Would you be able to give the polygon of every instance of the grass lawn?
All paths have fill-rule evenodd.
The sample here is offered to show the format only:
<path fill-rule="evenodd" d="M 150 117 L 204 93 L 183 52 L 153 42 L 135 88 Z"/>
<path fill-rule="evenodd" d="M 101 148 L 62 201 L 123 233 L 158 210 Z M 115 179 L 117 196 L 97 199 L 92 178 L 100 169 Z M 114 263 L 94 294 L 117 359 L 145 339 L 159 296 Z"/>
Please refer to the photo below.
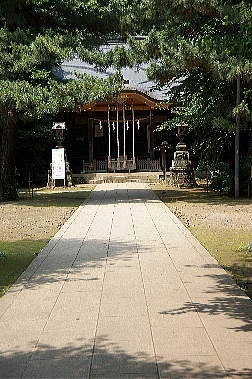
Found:
<path fill-rule="evenodd" d="M 36 255 L 34 254 L 41 250 L 45 246 L 48 241 L 47 239 L 43 240 L 28 240 L 6 241 L 0 241 L 0 250 L 2 254 L 0 260 L 0 296 L 2 296 L 5 292 L 16 280 L 31 262 Z"/>
<path fill-rule="evenodd" d="M 46 245 L 49 240 L 65 222 L 77 207 L 87 199 L 93 186 L 79 186 L 73 189 L 67 191 L 63 189 L 36 191 L 32 199 L 21 193 L 20 200 L 6 203 L 0 203 L 0 296 L 2 296 L 6 291 L 16 280 L 31 262 L 39 251 Z"/>
<path fill-rule="evenodd" d="M 212 191 L 208 193 L 204 190 L 199 188 L 195 189 L 182 189 L 166 186 L 168 185 L 152 185 L 151 187 L 160 198 L 184 224 L 226 271 L 232 275 L 240 287 L 246 290 L 247 294 L 252 298 L 252 253 L 248 248 L 248 244 L 252 239 L 252 199 L 235 199 L 224 196 L 220 196 Z"/>
<path fill-rule="evenodd" d="M 189 227 L 190 231 L 194 235 L 219 263 L 221 266 L 233 276 L 237 283 L 241 288 L 245 289 L 250 298 L 252 299 L 252 253 L 248 249 L 248 241 L 252 239 L 251 233 L 247 232 L 238 231 L 234 229 L 230 230 L 216 229 L 210 229 L 198 227 Z"/>

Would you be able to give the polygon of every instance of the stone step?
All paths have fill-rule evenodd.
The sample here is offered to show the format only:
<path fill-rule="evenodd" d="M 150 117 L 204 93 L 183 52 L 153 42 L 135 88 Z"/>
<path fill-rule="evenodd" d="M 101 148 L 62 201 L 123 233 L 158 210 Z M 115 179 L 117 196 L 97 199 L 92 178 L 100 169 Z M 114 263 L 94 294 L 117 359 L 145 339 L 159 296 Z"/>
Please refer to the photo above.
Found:
<path fill-rule="evenodd" d="M 162 176 L 162 172 L 133 172 L 131 173 L 98 173 L 82 174 L 78 174 L 72 175 L 75 177 L 84 179 L 86 183 L 94 184 L 111 183 L 124 183 L 128 182 L 143 183 L 155 183 L 159 182 Z"/>
<path fill-rule="evenodd" d="M 160 179 L 156 178 L 139 178 L 115 177 L 111 177 L 113 178 L 95 179 L 91 179 L 86 182 L 92 184 L 112 183 L 124 183 L 128 182 L 137 183 L 158 183 Z"/>

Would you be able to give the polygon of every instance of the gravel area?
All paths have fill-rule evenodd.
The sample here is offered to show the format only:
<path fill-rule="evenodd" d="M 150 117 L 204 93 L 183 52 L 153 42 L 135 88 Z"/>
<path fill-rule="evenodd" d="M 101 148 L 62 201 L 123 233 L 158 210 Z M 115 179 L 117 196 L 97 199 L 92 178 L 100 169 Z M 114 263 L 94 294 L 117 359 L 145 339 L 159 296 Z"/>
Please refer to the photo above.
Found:
<path fill-rule="evenodd" d="M 74 191 L 43 191 L 35 193 L 35 197 L 32 199 L 21 197 L 17 202 L 0 203 L 0 241 L 23 240 L 35 240 L 51 238 L 51 237 L 65 222 L 79 205 L 87 199 L 90 189 L 90 186 L 80 190 L 78 189 Z"/>
<path fill-rule="evenodd" d="M 208 228 L 220 228 L 228 230 L 233 229 L 252 232 L 252 199 L 241 199 L 237 200 L 226 197 L 222 197 L 215 193 L 207 193 L 201 189 L 186 189 L 168 188 L 161 185 L 153 185 L 151 188 L 155 190 L 158 195 L 169 207 L 184 223 L 187 226 L 198 226 Z"/>

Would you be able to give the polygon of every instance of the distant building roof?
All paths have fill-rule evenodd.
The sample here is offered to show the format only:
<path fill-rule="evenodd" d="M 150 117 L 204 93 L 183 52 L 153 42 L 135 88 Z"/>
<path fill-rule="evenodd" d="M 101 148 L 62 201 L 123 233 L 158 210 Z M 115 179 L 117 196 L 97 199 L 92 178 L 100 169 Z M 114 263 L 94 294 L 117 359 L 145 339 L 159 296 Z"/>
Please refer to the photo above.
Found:
<path fill-rule="evenodd" d="M 169 92 L 169 86 L 165 87 L 161 90 L 160 90 L 155 82 L 149 80 L 146 73 L 147 64 L 143 64 L 141 65 L 137 65 L 132 68 L 128 67 L 121 69 L 121 73 L 123 76 L 125 83 L 123 88 L 131 90 L 136 90 L 140 91 L 157 100 L 167 100 L 167 92 Z M 60 68 L 55 68 L 54 72 L 57 77 L 63 80 L 67 80 L 76 79 L 75 73 L 80 73 L 93 75 L 97 76 L 101 78 L 105 78 L 116 73 L 116 70 L 112 67 L 107 68 L 109 69 L 103 70 L 99 69 L 96 65 L 92 65 L 86 62 L 84 62 L 77 56 L 72 59 L 72 60 L 63 62 Z M 108 45 L 102 46 L 101 49 L 105 52 L 112 49 L 116 46 L 128 46 L 125 44 L 123 44 L 117 41 L 111 41 Z M 145 37 L 139 36 L 134 37 L 139 40 Z"/>

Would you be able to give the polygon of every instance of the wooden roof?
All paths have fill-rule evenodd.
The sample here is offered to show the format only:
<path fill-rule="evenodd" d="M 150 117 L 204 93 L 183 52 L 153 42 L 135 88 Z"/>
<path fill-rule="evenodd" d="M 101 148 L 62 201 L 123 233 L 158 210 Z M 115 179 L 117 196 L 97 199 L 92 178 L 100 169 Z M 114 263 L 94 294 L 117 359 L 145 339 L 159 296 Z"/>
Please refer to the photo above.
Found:
<path fill-rule="evenodd" d="M 134 110 L 139 110 L 162 109 L 167 109 L 173 106 L 173 103 L 164 103 L 151 97 L 151 96 L 137 90 L 123 90 L 117 97 L 105 102 L 105 101 L 97 103 L 80 105 L 80 110 L 101 111 L 108 111 L 108 109 L 113 110 L 119 109 L 120 111 L 124 107 L 127 111 L 127 109 L 131 109 L 132 105 L 133 105 Z"/>

